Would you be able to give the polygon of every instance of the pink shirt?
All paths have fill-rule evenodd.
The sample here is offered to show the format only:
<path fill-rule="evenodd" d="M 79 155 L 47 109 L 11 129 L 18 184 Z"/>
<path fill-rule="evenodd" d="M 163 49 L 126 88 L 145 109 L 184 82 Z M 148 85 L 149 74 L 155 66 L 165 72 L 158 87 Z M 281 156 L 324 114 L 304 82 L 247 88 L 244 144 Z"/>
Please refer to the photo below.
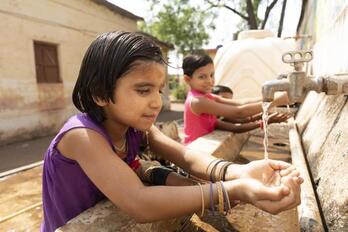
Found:
<path fill-rule="evenodd" d="M 217 119 L 216 115 L 203 113 L 199 115 L 193 112 L 191 108 L 191 102 L 194 97 L 202 97 L 214 100 L 215 98 L 211 93 L 205 94 L 191 89 L 188 93 L 185 103 L 184 114 L 184 130 L 185 136 L 184 141 L 185 145 L 190 143 L 198 138 L 211 132 L 215 129 Z"/>

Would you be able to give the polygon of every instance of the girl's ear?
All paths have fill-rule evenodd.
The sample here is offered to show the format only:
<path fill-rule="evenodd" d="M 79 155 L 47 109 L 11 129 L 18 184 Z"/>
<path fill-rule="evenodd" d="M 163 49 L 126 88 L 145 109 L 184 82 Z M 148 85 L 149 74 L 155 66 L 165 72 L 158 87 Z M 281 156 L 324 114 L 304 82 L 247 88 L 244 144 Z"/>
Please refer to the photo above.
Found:
<path fill-rule="evenodd" d="M 191 77 L 185 74 L 184 77 L 185 82 L 186 82 L 188 85 L 191 79 Z"/>
<path fill-rule="evenodd" d="M 97 105 L 101 107 L 106 106 L 108 102 L 106 100 L 102 100 L 101 98 L 93 96 L 93 100 Z"/>

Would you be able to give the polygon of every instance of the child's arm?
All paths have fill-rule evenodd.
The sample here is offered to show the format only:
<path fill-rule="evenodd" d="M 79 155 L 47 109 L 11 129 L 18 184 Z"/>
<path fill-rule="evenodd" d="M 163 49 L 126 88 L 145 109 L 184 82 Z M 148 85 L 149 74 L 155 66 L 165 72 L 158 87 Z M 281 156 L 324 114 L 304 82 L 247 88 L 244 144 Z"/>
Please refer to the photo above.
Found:
<path fill-rule="evenodd" d="M 207 174 L 207 167 L 217 159 L 212 156 L 202 155 L 195 152 L 186 148 L 186 147 L 179 143 L 166 136 L 158 129 L 154 126 L 152 126 L 149 132 L 150 150 L 159 155 L 163 158 L 172 162 L 192 175 L 204 180 L 208 180 L 210 178 Z M 232 178 L 235 179 L 239 177 L 240 165 L 232 164 L 233 170 L 231 174 Z"/>
<path fill-rule="evenodd" d="M 254 115 L 244 118 L 224 118 L 223 121 L 225 121 L 235 123 L 245 123 L 254 122 L 262 119 L 262 113 L 257 113 L 259 114 Z"/>
<path fill-rule="evenodd" d="M 133 217 L 136 221 L 142 223 L 171 218 L 180 216 L 189 215 L 195 212 L 199 212 L 201 208 L 201 192 L 199 186 L 182 186 L 178 187 L 166 186 L 144 186 L 133 170 L 113 152 L 110 146 L 104 138 L 96 132 L 88 129 L 79 128 L 67 132 L 59 143 L 58 146 L 59 151 L 66 157 L 77 161 L 78 163 L 89 178 L 103 194 L 122 210 Z M 209 185 L 203 185 L 205 207 L 209 208 Z M 216 192 L 214 202 L 217 202 Z M 231 189 L 228 191 L 235 191 Z"/>
<path fill-rule="evenodd" d="M 220 96 L 216 95 L 214 95 L 216 99 L 217 102 L 225 104 L 237 106 L 246 104 L 262 102 L 262 98 L 260 97 L 252 98 L 236 99 L 232 99 L 224 98 Z M 278 92 L 275 94 L 274 101 L 277 102 L 276 105 L 284 105 L 288 104 L 288 100 L 287 93 L 285 92 L 278 93 Z"/>
<path fill-rule="evenodd" d="M 203 97 L 194 97 L 191 101 L 191 108 L 194 113 L 199 114 L 203 113 L 212 114 L 218 116 L 222 116 L 229 119 L 234 118 L 243 118 L 254 115 L 258 113 L 262 112 L 262 102 L 250 103 L 236 106 L 220 103 L 215 100 L 208 99 Z M 287 104 L 288 101 L 287 94 L 281 94 L 276 97 L 274 101 L 271 102 L 270 108 L 278 105 L 282 105 Z"/>
<path fill-rule="evenodd" d="M 150 149 L 154 152 L 159 155 L 163 158 L 172 162 L 192 175 L 204 180 L 209 180 L 210 175 L 211 165 L 218 159 L 215 157 L 210 155 L 202 154 L 198 153 L 187 148 L 183 145 L 173 140 L 166 136 L 154 126 L 152 126 L 149 132 Z M 252 165 L 247 165 L 251 168 L 245 168 L 245 165 L 241 165 L 235 164 L 230 165 L 227 170 L 227 178 L 225 179 L 231 180 L 240 178 L 242 174 L 245 178 L 249 174 L 251 169 L 255 171 L 256 170 L 261 170 L 266 169 L 269 171 L 263 176 L 265 177 L 273 175 L 272 171 L 273 169 L 278 171 L 284 169 L 290 168 L 291 166 L 293 170 L 297 170 L 294 167 L 287 163 L 279 161 L 274 161 L 268 160 L 265 164 L 256 166 Z M 218 171 L 223 165 L 223 163 L 219 163 L 217 166 Z M 255 162 L 250 162 L 253 164 Z"/>
<path fill-rule="evenodd" d="M 279 211 L 283 209 L 282 204 L 288 204 L 284 202 L 292 201 L 295 197 L 297 203 L 292 204 L 292 207 L 299 203 L 299 186 L 304 180 L 299 176 L 300 174 L 294 167 L 287 163 L 281 161 L 267 160 L 258 160 L 245 165 L 239 165 L 233 164 L 228 167 L 226 178 L 227 180 L 244 179 L 249 179 L 247 180 L 241 180 L 241 184 L 247 186 L 246 192 L 241 191 L 241 195 L 258 192 L 257 194 L 253 195 L 255 198 L 250 202 L 260 208 L 269 212 L 269 206 L 273 210 L 278 207 Z M 158 129 L 153 126 L 150 130 L 149 138 L 151 150 L 155 151 L 158 154 L 162 155 L 162 157 L 171 161 L 191 174 L 202 179 L 209 179 L 209 174 L 208 167 L 217 160 L 215 157 L 205 154 L 203 155 L 187 149 L 182 145 L 162 134 Z M 272 202 L 268 201 L 257 202 L 255 195 L 262 194 L 258 197 L 268 199 L 267 192 L 275 192 L 272 190 L 263 188 L 266 186 L 273 186 L 279 182 L 285 181 L 284 177 L 289 178 L 290 184 L 286 184 L 286 188 L 278 192 L 278 197 L 283 194 L 287 195 L 289 188 L 291 197 L 278 205 L 279 201 Z M 221 168 L 221 164 L 217 165 L 217 169 Z M 236 197 L 241 199 L 244 197 L 240 196 Z M 247 184 L 251 182 L 251 186 Z M 285 190 L 285 194 L 281 192 Z M 239 195 L 235 191 L 234 194 Z M 250 177 L 253 179 L 249 181 Z M 248 201 L 244 199 L 243 201 Z"/>
<path fill-rule="evenodd" d="M 237 105 L 242 105 L 252 103 L 262 102 L 262 98 L 259 97 L 255 98 L 236 99 L 230 99 L 219 96 L 217 95 L 213 95 L 216 96 L 216 101 L 220 103 L 232 105 L 239 106 Z"/>
<path fill-rule="evenodd" d="M 230 131 L 236 133 L 240 133 L 247 132 L 260 127 L 260 122 L 254 121 L 256 122 L 251 122 L 239 124 L 235 124 L 233 123 L 220 120 L 218 120 L 216 126 L 217 129 L 225 130 Z"/>
<path fill-rule="evenodd" d="M 252 124 L 252 122 L 257 122 L 258 125 L 260 125 L 260 122 L 258 121 L 262 120 L 262 113 L 259 113 L 259 114 L 242 119 L 228 118 L 224 118 L 223 122 L 224 120 L 225 122 L 238 123 L 245 124 L 249 123 L 251 126 Z M 269 115 L 268 124 L 275 123 L 285 122 L 290 116 L 290 114 L 286 113 L 276 113 L 276 112 Z"/>
<path fill-rule="evenodd" d="M 78 128 L 67 132 L 59 143 L 57 148 L 66 157 L 75 160 L 89 178 L 97 187 L 102 192 L 116 205 L 122 210 L 133 217 L 136 221 L 142 223 L 149 222 L 187 215 L 201 211 L 202 203 L 201 197 L 203 192 L 204 207 L 208 209 L 210 202 L 210 194 L 209 185 L 202 185 L 202 193 L 199 186 L 183 186 L 179 187 L 157 186 L 144 186 L 132 169 L 112 151 L 111 147 L 103 137 L 95 131 L 82 128 Z M 239 200 L 251 203 L 271 213 L 277 213 L 281 210 L 286 209 L 295 205 L 299 204 L 299 182 L 295 180 L 287 180 L 283 177 L 285 185 L 274 187 L 268 187 L 263 183 L 255 179 L 243 178 L 243 179 L 225 182 L 225 186 L 231 201 L 235 200 Z M 169 138 L 175 145 L 169 144 L 167 140 L 161 143 L 162 147 L 152 144 L 162 137 L 167 138 L 157 130 L 159 134 L 151 136 L 150 146 L 171 156 L 177 156 L 176 161 L 183 164 L 188 163 L 187 166 L 190 170 L 194 170 L 198 173 L 203 173 L 207 166 L 206 161 L 215 158 L 211 157 L 197 159 L 197 155 L 187 153 L 184 147 Z M 214 186 L 213 202 L 218 203 L 216 186 Z M 230 172 L 229 178 L 234 175 Z M 174 151 L 169 149 L 174 147 Z M 246 168 L 245 172 L 249 173 Z M 200 162 L 200 159 L 205 161 Z"/>
<path fill-rule="evenodd" d="M 196 97 L 191 99 L 191 108 L 194 113 L 199 114 L 205 113 L 210 114 L 212 114 L 218 116 L 222 116 L 226 118 L 243 118 L 254 115 L 258 113 L 262 112 L 262 103 L 260 102 L 256 103 L 252 103 L 238 106 L 224 104 L 205 98 L 200 97 Z"/>

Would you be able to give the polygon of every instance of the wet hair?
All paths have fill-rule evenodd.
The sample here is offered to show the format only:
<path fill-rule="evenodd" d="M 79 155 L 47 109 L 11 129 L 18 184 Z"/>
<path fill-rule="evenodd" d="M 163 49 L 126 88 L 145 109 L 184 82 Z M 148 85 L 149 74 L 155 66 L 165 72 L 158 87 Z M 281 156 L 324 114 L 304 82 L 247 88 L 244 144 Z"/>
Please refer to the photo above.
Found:
<path fill-rule="evenodd" d="M 233 92 L 229 87 L 221 85 L 215 85 L 212 89 L 212 93 L 217 95 L 221 93 L 229 93 L 233 94 Z"/>
<path fill-rule="evenodd" d="M 152 39 L 145 35 L 133 32 L 116 31 L 104 33 L 100 35 L 91 43 L 84 56 L 80 69 L 79 75 L 73 90 L 72 99 L 74 104 L 81 112 L 85 112 L 94 120 L 98 122 L 104 121 L 106 117 L 102 108 L 95 103 L 94 99 L 98 99 L 102 100 L 116 102 L 113 98 L 117 80 L 131 71 L 139 62 L 134 61 L 142 61 L 147 62 L 151 61 L 164 64 L 161 51 Z"/>
<path fill-rule="evenodd" d="M 192 77 L 193 73 L 198 69 L 209 64 L 212 64 L 213 62 L 212 58 L 208 55 L 203 53 L 201 54 L 194 54 L 186 56 L 183 60 L 183 64 L 182 66 L 184 74 L 190 77 Z"/>

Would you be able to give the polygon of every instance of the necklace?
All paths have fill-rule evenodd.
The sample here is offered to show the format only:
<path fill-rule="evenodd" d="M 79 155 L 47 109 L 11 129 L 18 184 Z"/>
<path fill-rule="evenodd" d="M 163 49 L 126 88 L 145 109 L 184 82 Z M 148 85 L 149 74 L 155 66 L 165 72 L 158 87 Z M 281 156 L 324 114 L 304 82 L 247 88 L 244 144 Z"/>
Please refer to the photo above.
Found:
<path fill-rule="evenodd" d="M 113 144 L 114 148 L 115 148 L 116 152 L 126 152 L 126 148 L 125 150 L 126 146 L 127 139 L 125 137 L 122 144 L 120 147 L 116 146 L 116 144 Z"/>

